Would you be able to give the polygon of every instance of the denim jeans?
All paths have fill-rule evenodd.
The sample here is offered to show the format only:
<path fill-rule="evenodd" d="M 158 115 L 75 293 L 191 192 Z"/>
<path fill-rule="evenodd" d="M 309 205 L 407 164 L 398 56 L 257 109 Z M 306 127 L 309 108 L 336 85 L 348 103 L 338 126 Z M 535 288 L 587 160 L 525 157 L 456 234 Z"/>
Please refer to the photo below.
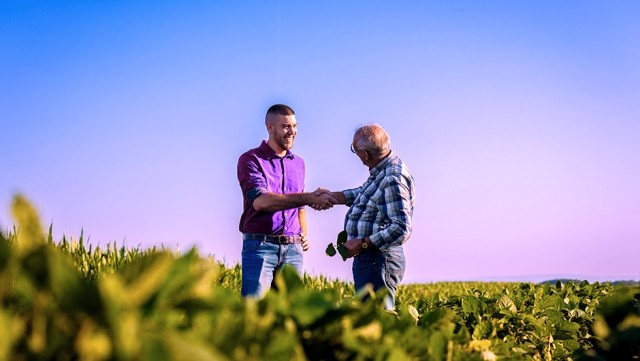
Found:
<path fill-rule="evenodd" d="M 368 284 L 372 285 L 374 290 L 377 291 L 382 288 L 386 288 L 388 293 L 384 300 L 385 310 L 395 310 L 395 295 L 398 285 L 401 281 L 404 275 L 406 265 L 405 258 L 402 246 L 393 246 L 384 251 L 380 251 L 376 249 L 367 250 L 360 253 L 354 258 L 352 269 L 354 280 L 355 290 L 359 290 Z"/>
<path fill-rule="evenodd" d="M 301 244 L 278 244 L 257 240 L 248 239 L 243 241 L 242 258 L 242 283 L 241 294 L 246 297 L 262 297 L 271 288 L 276 271 L 286 264 L 293 266 L 300 276 L 303 271 L 303 252 Z"/>

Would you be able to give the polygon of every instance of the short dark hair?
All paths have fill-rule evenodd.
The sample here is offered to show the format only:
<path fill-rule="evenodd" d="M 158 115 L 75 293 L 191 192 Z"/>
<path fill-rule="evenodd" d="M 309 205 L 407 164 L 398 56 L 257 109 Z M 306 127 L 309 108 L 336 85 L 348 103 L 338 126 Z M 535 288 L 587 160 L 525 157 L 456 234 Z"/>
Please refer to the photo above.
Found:
<path fill-rule="evenodd" d="M 269 116 L 272 115 L 285 115 L 283 116 L 291 115 L 295 115 L 295 113 L 292 108 L 284 104 L 273 104 L 267 111 L 265 118 L 265 124 L 269 122 Z"/>

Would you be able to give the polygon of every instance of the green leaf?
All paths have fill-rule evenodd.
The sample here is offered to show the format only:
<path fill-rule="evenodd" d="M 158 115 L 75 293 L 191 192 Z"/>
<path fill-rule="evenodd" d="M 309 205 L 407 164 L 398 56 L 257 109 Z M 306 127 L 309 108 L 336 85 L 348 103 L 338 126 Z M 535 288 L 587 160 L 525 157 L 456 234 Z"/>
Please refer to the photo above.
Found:
<path fill-rule="evenodd" d="M 560 331 L 570 338 L 575 338 L 575 337 L 580 329 L 580 325 L 576 323 L 564 320 L 563 320 L 557 324 L 556 325 L 557 331 Z"/>
<path fill-rule="evenodd" d="M 476 314 L 476 316 L 481 309 L 481 302 L 477 297 L 471 296 L 463 296 L 461 301 L 462 307 L 463 312 L 466 314 Z"/>
<path fill-rule="evenodd" d="M 490 322 L 486 321 L 482 321 L 477 324 L 477 325 L 474 330 L 472 337 L 475 340 L 479 340 L 488 339 L 491 334 L 493 330 L 492 324 Z"/>
<path fill-rule="evenodd" d="M 277 274 L 274 281 L 279 292 L 287 294 L 291 294 L 295 292 L 304 290 L 304 286 L 300 277 L 296 270 L 291 265 L 286 264 L 282 268 Z"/>
<path fill-rule="evenodd" d="M 599 309 L 601 314 L 605 319 L 610 328 L 613 329 L 617 328 L 620 323 L 630 314 L 634 313 L 639 314 L 640 310 L 636 310 L 637 302 L 634 298 L 635 296 L 634 291 L 630 288 L 624 288 L 619 290 L 614 294 L 607 297 L 603 300 Z"/>
<path fill-rule="evenodd" d="M 292 309 L 292 314 L 300 327 L 305 328 L 324 317 L 326 314 L 334 308 L 335 302 L 328 293 L 323 293 L 315 291 L 310 291 L 306 292 L 301 292 L 295 297 Z"/>
<path fill-rule="evenodd" d="M 343 231 L 340 232 L 337 237 L 337 242 L 336 242 L 338 246 L 343 245 L 347 240 L 347 232 L 343 230 Z"/>
<path fill-rule="evenodd" d="M 13 200 L 12 211 L 13 216 L 18 226 L 17 244 L 19 249 L 23 250 L 25 252 L 45 243 L 44 242 L 44 234 L 37 211 L 33 205 L 22 195 L 16 195 Z"/>
<path fill-rule="evenodd" d="M 338 251 L 342 257 L 345 262 L 348 258 L 348 251 L 344 244 L 339 244 L 337 248 Z"/>
<path fill-rule="evenodd" d="M 8 266 L 10 258 L 12 253 L 11 244 L 9 243 L 9 239 L 4 236 L 2 232 L 2 230 L 0 230 L 0 272 L 1 272 Z"/>
<path fill-rule="evenodd" d="M 101 307 L 100 297 L 98 289 L 95 284 L 89 283 L 68 260 L 62 257 L 58 253 L 52 252 L 51 248 L 42 248 L 46 251 L 45 255 L 49 285 L 48 287 L 56 298 L 59 305 L 64 311 L 77 311 L 81 310 L 88 313 L 95 313 L 100 311 Z"/>
<path fill-rule="evenodd" d="M 446 354 L 446 350 L 448 341 L 447 338 L 443 332 L 435 331 L 437 332 L 432 333 L 428 339 L 427 344 L 427 348 L 429 352 L 429 356 L 434 360 L 443 360 Z"/>
<path fill-rule="evenodd" d="M 555 295 L 550 295 L 540 300 L 535 306 L 537 310 L 543 311 L 549 309 L 559 310 L 563 309 L 565 305 L 562 297 Z"/>
<path fill-rule="evenodd" d="M 420 315 L 415 306 L 411 305 L 407 305 L 407 311 L 409 315 L 410 315 L 416 325 L 418 323 L 420 316 Z"/>
<path fill-rule="evenodd" d="M 563 345 L 565 349 L 566 349 L 571 352 L 574 352 L 580 349 L 581 347 L 580 343 L 578 341 L 574 340 L 561 340 L 563 341 L 558 342 Z"/>
<path fill-rule="evenodd" d="M 497 302 L 498 307 L 501 309 L 507 309 L 512 312 L 515 313 L 518 311 L 517 308 L 514 303 L 507 295 L 503 295 Z"/>
<path fill-rule="evenodd" d="M 471 340 L 471 336 L 468 329 L 466 325 L 461 325 L 459 330 L 455 333 L 454 337 L 454 341 L 458 343 L 467 343 Z"/>
<path fill-rule="evenodd" d="M 333 244 L 334 243 L 329 243 L 326 248 L 325 251 L 326 255 L 330 256 L 331 257 L 335 256 L 337 252 Z"/>
<path fill-rule="evenodd" d="M 285 360 L 290 358 L 295 359 L 294 355 L 298 346 L 298 338 L 293 334 L 282 330 L 278 330 L 273 333 L 272 338 L 278 342 L 270 342 L 267 344 L 263 355 L 265 360 Z"/>
<path fill-rule="evenodd" d="M 169 253 L 150 253 L 135 261 L 127 265 L 121 273 L 124 277 L 125 282 L 128 281 L 126 286 L 127 288 L 126 297 L 129 301 L 131 305 L 139 306 L 148 301 L 153 301 L 158 293 L 164 285 L 172 270 L 173 259 Z"/>
<path fill-rule="evenodd" d="M 226 361 L 230 359 L 205 343 L 187 336 L 186 334 L 172 333 L 167 332 L 162 334 L 148 336 L 151 337 L 161 338 L 170 359 L 176 361 L 200 360 L 203 361 Z M 148 347 L 143 350 L 146 351 L 145 356 L 141 359 L 156 360 L 150 356 L 158 357 L 157 352 Z"/>

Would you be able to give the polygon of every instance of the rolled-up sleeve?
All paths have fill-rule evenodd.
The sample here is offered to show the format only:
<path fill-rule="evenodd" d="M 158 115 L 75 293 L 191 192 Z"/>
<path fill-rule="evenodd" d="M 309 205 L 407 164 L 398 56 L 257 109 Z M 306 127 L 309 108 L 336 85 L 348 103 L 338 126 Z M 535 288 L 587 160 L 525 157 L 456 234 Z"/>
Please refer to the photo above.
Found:
<path fill-rule="evenodd" d="M 240 186 L 244 196 L 251 203 L 262 194 L 266 193 L 268 190 L 266 178 L 257 159 L 253 156 L 248 154 L 243 154 L 239 159 L 237 167 L 237 174 Z"/>

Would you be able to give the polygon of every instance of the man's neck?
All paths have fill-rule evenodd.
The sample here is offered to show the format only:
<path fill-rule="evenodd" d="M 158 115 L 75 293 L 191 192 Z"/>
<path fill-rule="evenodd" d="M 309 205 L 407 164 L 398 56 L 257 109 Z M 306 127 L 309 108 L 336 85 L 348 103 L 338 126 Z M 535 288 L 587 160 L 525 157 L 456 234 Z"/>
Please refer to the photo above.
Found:
<path fill-rule="evenodd" d="M 377 158 L 372 160 L 371 164 L 368 165 L 370 170 L 372 169 L 379 164 L 388 157 L 391 153 L 391 151 L 384 156 L 379 158 Z"/>
<path fill-rule="evenodd" d="M 287 154 L 287 150 L 279 147 L 272 139 L 269 139 L 267 143 L 267 144 L 279 157 L 283 157 Z"/>

